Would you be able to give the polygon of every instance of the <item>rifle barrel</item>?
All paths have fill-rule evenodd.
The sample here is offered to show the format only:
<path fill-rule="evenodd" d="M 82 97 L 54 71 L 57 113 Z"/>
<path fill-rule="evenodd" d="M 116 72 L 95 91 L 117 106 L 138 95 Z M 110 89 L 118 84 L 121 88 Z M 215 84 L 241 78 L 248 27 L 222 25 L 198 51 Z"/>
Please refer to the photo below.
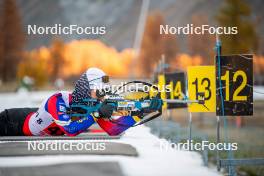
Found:
<path fill-rule="evenodd" d="M 184 103 L 182 104 L 190 103 L 188 104 L 192 103 L 199 103 L 199 101 L 197 100 L 185 100 L 173 99 L 175 100 L 169 99 L 163 99 L 164 102 L 171 103 Z"/>

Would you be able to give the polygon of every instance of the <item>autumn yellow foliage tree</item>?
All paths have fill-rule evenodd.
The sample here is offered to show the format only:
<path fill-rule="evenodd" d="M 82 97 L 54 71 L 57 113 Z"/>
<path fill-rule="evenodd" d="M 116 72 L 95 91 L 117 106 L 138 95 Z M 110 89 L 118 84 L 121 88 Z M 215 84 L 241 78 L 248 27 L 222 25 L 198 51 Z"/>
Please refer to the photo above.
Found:
<path fill-rule="evenodd" d="M 179 54 L 174 58 L 174 62 L 171 65 L 171 67 L 175 68 L 179 68 L 183 70 L 187 70 L 188 65 L 189 66 L 192 66 L 201 65 L 203 60 L 203 58 L 201 56 L 197 55 L 193 56 L 186 54 Z"/>
<path fill-rule="evenodd" d="M 50 49 L 50 53 L 49 66 L 51 68 L 50 79 L 53 81 L 62 76 L 61 73 L 63 68 L 65 64 L 64 50 L 65 50 L 64 42 L 60 39 L 59 38 L 55 38 L 52 42 Z"/>
<path fill-rule="evenodd" d="M 39 51 L 35 51 L 33 52 L 28 52 L 24 53 L 24 57 L 22 62 L 18 65 L 17 77 L 20 81 L 21 80 L 25 77 L 23 76 L 28 76 L 34 79 L 34 86 L 39 87 L 44 86 L 47 82 L 48 78 L 47 69 L 47 62 L 41 58 L 39 58 Z"/>
<path fill-rule="evenodd" d="M 113 76 L 120 77 L 124 77 L 128 76 L 129 67 L 134 53 L 132 49 L 126 49 L 122 51 L 118 51 L 114 48 L 110 47 L 106 45 L 102 42 L 98 40 L 78 40 L 72 41 L 68 43 L 63 43 L 60 39 L 55 39 L 50 47 L 42 47 L 25 53 L 23 61 L 19 64 L 19 68 L 17 74 L 20 80 L 25 76 L 29 76 L 35 79 L 36 85 L 40 86 L 44 85 L 47 81 L 53 81 L 59 77 L 66 79 L 72 77 L 77 77 L 90 67 L 97 67 L 103 69 L 108 75 Z"/>

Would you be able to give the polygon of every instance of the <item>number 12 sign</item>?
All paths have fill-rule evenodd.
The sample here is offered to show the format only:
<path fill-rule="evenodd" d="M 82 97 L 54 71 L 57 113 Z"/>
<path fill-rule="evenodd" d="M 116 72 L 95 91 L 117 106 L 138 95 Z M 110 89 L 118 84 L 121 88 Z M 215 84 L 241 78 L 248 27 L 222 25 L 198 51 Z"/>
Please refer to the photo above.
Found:
<path fill-rule="evenodd" d="M 188 89 L 189 99 L 192 100 L 199 100 L 204 99 L 204 104 L 193 103 L 189 105 L 189 111 L 192 112 L 215 112 L 216 110 L 216 91 L 215 86 L 216 88 L 215 77 L 215 66 L 190 66 L 192 67 L 188 67 L 187 71 L 188 77 Z"/>
<path fill-rule="evenodd" d="M 216 114 L 220 116 L 227 115 L 232 116 L 236 116 L 253 115 L 253 59 L 253 55 L 232 55 L 228 56 L 220 56 L 220 65 L 218 57 L 216 57 L 216 73 L 217 77 L 216 81 L 217 91 L 217 107 Z M 221 75 L 221 87 L 222 93 L 220 90 L 219 65 L 221 69 L 220 71 Z M 224 106 L 222 108 L 222 102 Z M 223 99 L 223 102 L 220 101 Z"/>

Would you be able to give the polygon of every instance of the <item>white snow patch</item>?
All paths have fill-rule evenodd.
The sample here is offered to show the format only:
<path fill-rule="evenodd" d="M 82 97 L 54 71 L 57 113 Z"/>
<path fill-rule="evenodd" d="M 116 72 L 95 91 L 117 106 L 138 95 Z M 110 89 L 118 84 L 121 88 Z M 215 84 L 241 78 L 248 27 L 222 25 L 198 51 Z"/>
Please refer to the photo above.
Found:
<path fill-rule="evenodd" d="M 57 91 L 40 91 L 30 92 L 22 90 L 15 93 L 0 93 L 0 111 L 3 111 L 4 109 L 13 108 L 32 107 L 36 107 L 40 106 L 41 102 L 56 92 Z"/>
<path fill-rule="evenodd" d="M 254 89 L 253 95 L 253 99 L 256 100 L 264 100 L 264 86 L 254 86 L 253 91 Z"/>

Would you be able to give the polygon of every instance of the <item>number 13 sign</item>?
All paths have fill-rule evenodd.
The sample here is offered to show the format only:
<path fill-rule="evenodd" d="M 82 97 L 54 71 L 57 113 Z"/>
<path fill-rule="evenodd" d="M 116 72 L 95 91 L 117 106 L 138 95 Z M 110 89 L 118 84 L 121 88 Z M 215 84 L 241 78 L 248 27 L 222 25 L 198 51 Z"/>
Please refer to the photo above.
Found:
<path fill-rule="evenodd" d="M 204 99 L 204 105 L 196 103 L 193 103 L 189 105 L 189 111 L 192 112 L 215 112 L 216 110 L 216 95 L 215 70 L 215 66 L 190 66 L 192 67 L 188 67 L 187 71 L 188 77 L 188 89 L 189 99 L 191 100 L 195 100 Z"/>

